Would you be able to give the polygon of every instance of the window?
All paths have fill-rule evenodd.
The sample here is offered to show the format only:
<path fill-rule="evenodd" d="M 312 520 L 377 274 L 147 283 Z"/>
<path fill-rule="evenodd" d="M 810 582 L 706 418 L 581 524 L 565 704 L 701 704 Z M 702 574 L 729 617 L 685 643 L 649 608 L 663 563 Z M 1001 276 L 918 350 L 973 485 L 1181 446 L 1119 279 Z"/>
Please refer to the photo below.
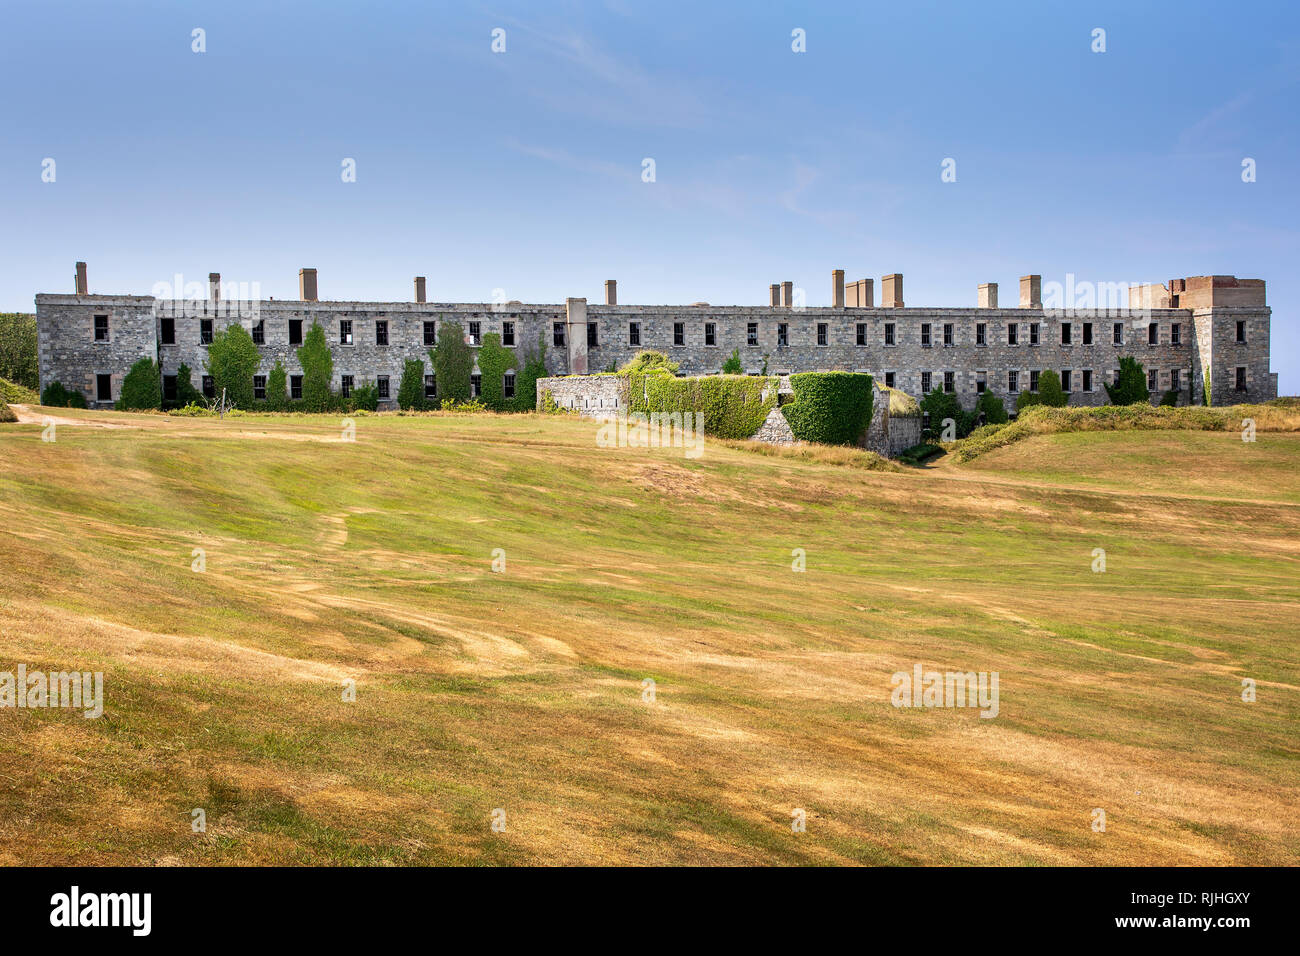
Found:
<path fill-rule="evenodd" d="M 1115 322 L 1113 325 L 1113 344 L 1117 346 L 1122 346 L 1124 343 L 1123 328 L 1123 322 Z"/>
<path fill-rule="evenodd" d="M 1246 367 L 1240 366 L 1235 368 L 1235 387 L 1237 391 L 1247 391 L 1246 374 Z"/>
<path fill-rule="evenodd" d="M 1091 393 L 1093 390 L 1093 375 L 1092 370 L 1088 369 L 1082 370 L 1082 391 L 1086 393 Z"/>
<path fill-rule="evenodd" d="M 261 345 L 265 344 L 264 339 L 264 320 L 260 320 L 254 322 L 251 328 L 251 334 L 252 340 L 255 345 Z"/>
<path fill-rule="evenodd" d="M 1039 370 L 1031 370 L 1030 373 L 1029 388 L 1030 392 L 1036 393 L 1038 391 L 1039 381 Z"/>
<path fill-rule="evenodd" d="M 629 346 L 640 346 L 641 342 L 640 335 L 640 322 L 630 322 L 628 328 L 628 342 Z"/>
<path fill-rule="evenodd" d="M 716 324 L 711 322 L 706 322 L 704 326 L 704 340 L 706 346 L 716 346 Z"/>
<path fill-rule="evenodd" d="M 1148 372 L 1148 391 L 1156 391 L 1158 388 L 1158 370 L 1154 369 L 1150 369 Z"/>
<path fill-rule="evenodd" d="M 987 346 L 986 335 L 987 328 L 986 323 L 977 323 L 976 328 L 976 346 Z"/>
<path fill-rule="evenodd" d="M 209 319 L 200 319 L 200 345 L 209 345 L 213 342 L 214 326 L 213 320 Z"/>
<path fill-rule="evenodd" d="M 353 389 L 354 379 L 353 375 L 342 375 L 340 393 L 341 397 L 345 398 L 349 397 Z"/>
<path fill-rule="evenodd" d="M 951 393 L 955 392 L 955 372 L 951 371 L 947 371 L 943 372 L 944 392 Z"/>
<path fill-rule="evenodd" d="M 267 377 L 263 375 L 253 375 L 253 386 L 254 398 L 257 400 L 265 400 L 266 396 L 266 387 Z"/>
<path fill-rule="evenodd" d="M 100 402 L 108 402 L 112 401 L 112 379 L 111 374 L 96 374 L 96 400 Z"/>
<path fill-rule="evenodd" d="M 1036 347 L 1039 343 L 1039 332 L 1040 324 L 1035 322 L 1029 324 L 1030 336 L 1029 344 Z"/>
<path fill-rule="evenodd" d="M 471 321 L 468 323 L 469 331 L 469 345 L 478 347 L 481 343 L 481 322 L 477 321 Z"/>
<path fill-rule="evenodd" d="M 553 345 L 556 347 L 564 347 L 566 344 L 566 338 L 565 323 L 561 322 L 553 322 Z"/>
<path fill-rule="evenodd" d="M 778 348 L 788 347 L 788 323 L 779 323 L 777 329 L 777 342 Z"/>
<path fill-rule="evenodd" d="M 1009 323 L 1007 327 L 1007 344 L 1013 346 L 1018 344 L 1018 323 Z"/>
<path fill-rule="evenodd" d="M 1119 369 L 1114 369 L 1112 375 L 1112 383 L 1118 384 L 1120 378 L 1121 372 Z"/>
<path fill-rule="evenodd" d="M 1170 342 L 1171 345 L 1181 345 L 1181 323 L 1171 323 Z"/>
<path fill-rule="evenodd" d="M 952 323 L 945 323 L 943 326 L 943 343 L 944 347 L 951 347 L 954 343 L 954 327 Z"/>
<path fill-rule="evenodd" d="M 931 347 L 931 326 L 928 322 L 921 325 L 921 345 L 926 348 Z"/>
<path fill-rule="evenodd" d="M 895 323 L 885 323 L 884 330 L 884 340 L 886 346 L 894 346 L 896 343 L 896 328 Z M 859 327 L 865 329 L 865 324 Z M 859 344 L 866 344 L 864 342 Z"/>
<path fill-rule="evenodd" d="M 303 375 L 290 375 L 290 398 L 294 400 L 300 400 L 302 397 L 303 383 Z"/>
<path fill-rule="evenodd" d="M 375 325 L 375 344 L 378 346 L 386 346 L 389 344 L 388 331 L 388 320 L 376 320 Z"/>
<path fill-rule="evenodd" d="M 201 380 L 202 393 L 205 398 L 212 399 L 216 398 L 214 378 L 208 375 L 204 375 Z"/>
<path fill-rule="evenodd" d="M 506 372 L 503 377 L 503 394 L 505 399 L 513 399 L 515 396 L 515 373 L 511 372 Z"/>
<path fill-rule="evenodd" d="M 866 323 L 856 323 L 855 333 L 857 346 L 867 346 L 867 327 Z"/>
<path fill-rule="evenodd" d="M 434 399 L 437 397 L 436 376 L 432 374 L 424 375 L 424 394 L 426 399 Z"/>
<path fill-rule="evenodd" d="M 163 399 L 167 401 L 176 401 L 178 393 L 178 375 L 163 375 L 162 379 Z"/>
<path fill-rule="evenodd" d="M 436 321 L 423 321 L 423 342 L 426 347 L 436 346 Z"/>
<path fill-rule="evenodd" d="M 817 323 L 816 332 L 817 346 L 826 346 L 828 343 L 828 323 Z"/>
<path fill-rule="evenodd" d="M 1150 323 L 1148 327 L 1148 345 L 1158 345 L 1159 341 L 1159 336 L 1158 323 Z"/>
<path fill-rule="evenodd" d="M 476 398 L 481 396 L 481 373 L 471 373 L 471 396 Z"/>
<path fill-rule="evenodd" d="M 751 347 L 755 347 L 759 345 L 758 330 L 758 322 L 749 322 L 747 325 L 747 345 Z"/>
<path fill-rule="evenodd" d="M 976 390 L 979 395 L 985 392 L 987 387 L 987 373 L 984 371 L 977 371 L 976 376 Z"/>
<path fill-rule="evenodd" d="M 887 388 L 895 388 L 895 372 L 891 371 L 887 371 L 885 374 L 885 384 Z"/>
<path fill-rule="evenodd" d="M 390 378 L 386 375 L 377 376 L 376 383 L 377 397 L 382 400 L 386 400 L 390 398 Z"/>
<path fill-rule="evenodd" d="M 1174 391 L 1180 391 L 1180 370 L 1176 369 L 1172 369 L 1170 372 L 1170 389 Z"/>
<path fill-rule="evenodd" d="M 674 322 L 674 347 L 682 347 L 685 345 L 684 336 L 684 322 Z"/>
<path fill-rule="evenodd" d="M 94 315 L 94 340 L 98 342 L 105 342 L 109 341 L 109 319 L 108 315 Z"/>
<path fill-rule="evenodd" d="M 1085 322 L 1083 325 L 1083 331 L 1082 344 L 1086 346 L 1093 344 L 1093 323 L 1089 322 Z"/>
<path fill-rule="evenodd" d="M 289 345 L 301 345 L 303 342 L 303 320 L 299 319 L 290 319 L 288 324 L 289 334 Z"/>
<path fill-rule="evenodd" d="M 1068 394 L 1072 391 L 1072 371 L 1068 369 L 1063 369 L 1060 374 L 1061 380 L 1062 390 Z"/>
<path fill-rule="evenodd" d="M 341 345 L 353 345 L 352 320 L 339 320 L 339 341 Z"/>
<path fill-rule="evenodd" d="M 1246 321 L 1236 321 L 1236 344 L 1246 344 Z"/>
<path fill-rule="evenodd" d="M 1072 324 L 1068 322 L 1063 322 L 1061 328 L 1061 345 L 1068 345 L 1072 344 Z"/>
<path fill-rule="evenodd" d="M 1007 384 L 1007 388 L 1008 392 L 1013 394 L 1018 392 L 1018 371 L 1014 370 L 1008 371 Z"/>
<path fill-rule="evenodd" d="M 506 347 L 515 347 L 515 330 L 513 321 L 503 321 L 502 326 L 502 345 Z"/>
<path fill-rule="evenodd" d="M 175 345 L 175 318 L 161 318 L 161 344 L 166 345 Z"/>
<path fill-rule="evenodd" d="M 932 374 L 928 371 L 921 372 L 921 391 L 923 395 L 929 393 L 932 389 Z"/>
<path fill-rule="evenodd" d="M 595 322 L 587 322 L 587 341 L 588 349 L 598 347 L 598 324 Z"/>

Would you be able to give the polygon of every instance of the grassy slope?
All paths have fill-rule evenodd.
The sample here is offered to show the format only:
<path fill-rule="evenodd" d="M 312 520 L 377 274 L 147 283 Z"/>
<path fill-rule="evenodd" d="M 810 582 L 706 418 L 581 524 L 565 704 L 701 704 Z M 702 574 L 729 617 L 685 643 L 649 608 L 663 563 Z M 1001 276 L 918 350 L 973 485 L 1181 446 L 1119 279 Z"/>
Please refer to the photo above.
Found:
<path fill-rule="evenodd" d="M 712 445 L 694 462 L 659 451 L 598 449 L 594 423 L 533 417 L 358 418 L 356 444 L 340 443 L 335 426 L 308 418 L 193 420 L 58 410 L 67 420 L 129 427 L 60 426 L 56 443 L 41 443 L 37 424 L 0 428 L 0 669 L 104 669 L 107 715 L 95 721 L 61 712 L 0 710 L 0 862 L 562 862 L 1297 863 L 1297 563 L 1300 558 L 1300 436 L 1263 434 L 1253 447 L 1226 433 L 1161 433 L 1161 455 L 1133 434 L 1090 433 L 1034 438 L 962 468 L 872 472 Z M 1001 715 L 991 722 L 964 710 L 897 710 L 889 705 L 890 673 L 915 664 L 1001 673 Z M 1240 702 L 1241 676 L 1259 681 L 1259 702 Z M 1108 574 L 1089 572 L 1093 547 L 1108 550 Z M 808 832 L 790 833 L 792 807 L 808 809 Z M 192 807 L 207 809 L 208 833 L 190 833 Z M 1090 831 L 1091 808 L 1107 809 L 1107 833 Z M 191 572 L 191 548 L 206 549 L 207 572 Z M 807 549 L 807 573 L 791 573 L 794 547 Z M 339 699 L 345 677 L 359 681 L 355 704 Z M 506 573 L 490 572 L 492 549 L 506 549 Z M 495 807 L 507 809 L 506 833 L 488 828 Z M 656 703 L 641 700 L 644 677 L 658 682 Z"/>

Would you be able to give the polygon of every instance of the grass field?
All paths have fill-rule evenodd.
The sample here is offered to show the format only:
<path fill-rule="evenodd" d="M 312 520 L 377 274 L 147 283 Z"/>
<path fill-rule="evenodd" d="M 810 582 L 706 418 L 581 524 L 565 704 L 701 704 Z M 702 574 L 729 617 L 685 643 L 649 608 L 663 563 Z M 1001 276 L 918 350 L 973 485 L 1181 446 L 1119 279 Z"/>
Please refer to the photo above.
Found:
<path fill-rule="evenodd" d="M 0 709 L 0 862 L 15 863 L 1214 864 L 1300 864 L 1300 435 L 1193 432 L 1072 433 L 1031 438 L 964 464 L 877 471 L 710 444 L 698 460 L 665 450 L 597 448 L 595 424 L 561 416 L 359 416 L 351 443 L 333 419 L 259 416 L 214 420 L 19 407 L 24 418 L 58 417 L 54 442 L 42 442 L 39 422 L 0 427 L 0 670 L 103 670 L 106 712 L 94 721 L 64 710 Z M 891 673 L 931 668 L 1000 673 L 1000 712 L 890 706 Z M 1257 681 L 1257 701 L 1242 702 L 1242 678 Z M 807 832 L 791 832 L 793 809 L 806 810 Z M 207 832 L 192 832 L 192 809 L 206 810 Z M 1094 548 L 1106 550 L 1106 573 L 1092 572 Z M 792 571 L 792 550 L 806 550 L 806 572 Z M 1106 810 L 1106 832 L 1092 830 L 1093 808 Z M 490 828 L 495 809 L 505 810 L 505 832 Z M 344 681 L 356 680 L 356 701 L 343 701 Z"/>

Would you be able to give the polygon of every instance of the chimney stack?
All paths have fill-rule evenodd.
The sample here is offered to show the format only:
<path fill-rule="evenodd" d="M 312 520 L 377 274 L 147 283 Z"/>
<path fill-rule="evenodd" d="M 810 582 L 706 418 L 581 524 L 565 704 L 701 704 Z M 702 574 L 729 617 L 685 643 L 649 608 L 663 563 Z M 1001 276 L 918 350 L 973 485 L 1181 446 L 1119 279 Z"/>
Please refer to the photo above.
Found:
<path fill-rule="evenodd" d="M 75 280 L 76 286 L 76 296 L 88 295 L 87 264 L 83 261 L 76 262 L 76 276 Z"/>
<path fill-rule="evenodd" d="M 882 277 L 882 295 L 881 308 L 904 308 L 903 293 L 903 274 L 891 274 Z"/>
<path fill-rule="evenodd" d="M 793 304 L 793 285 L 792 281 L 785 281 L 781 283 L 781 305 L 787 308 L 791 308 Z"/>
<path fill-rule="evenodd" d="M 300 300 L 305 301 L 317 301 L 318 296 L 317 291 L 317 270 L 314 268 L 302 268 L 299 273 L 300 295 Z"/>
<path fill-rule="evenodd" d="M 1028 275 L 1020 277 L 1020 308 L 1042 309 L 1041 293 L 1041 275 Z"/>
<path fill-rule="evenodd" d="M 220 301 L 221 277 L 219 273 L 210 273 L 208 278 L 209 280 L 209 297 L 211 301 L 216 302 Z"/>
<path fill-rule="evenodd" d="M 986 283 L 978 285 L 978 307 L 994 309 L 998 308 L 998 287 L 997 283 Z"/>
<path fill-rule="evenodd" d="M 779 284 L 771 284 L 769 288 L 770 296 L 770 307 L 778 307 L 780 303 L 781 292 Z"/>
<path fill-rule="evenodd" d="M 853 308 L 872 308 L 874 303 L 874 281 L 870 279 L 862 279 L 848 284 L 846 290 L 846 306 Z"/>
<path fill-rule="evenodd" d="M 845 275 L 844 270 L 839 269 L 832 272 L 833 286 L 832 307 L 841 309 L 845 307 Z"/>
<path fill-rule="evenodd" d="M 414 278 L 415 303 L 426 303 L 426 277 L 418 276 Z"/>
<path fill-rule="evenodd" d="M 617 305 L 617 284 L 615 279 L 610 279 L 605 281 L 605 305 Z"/>

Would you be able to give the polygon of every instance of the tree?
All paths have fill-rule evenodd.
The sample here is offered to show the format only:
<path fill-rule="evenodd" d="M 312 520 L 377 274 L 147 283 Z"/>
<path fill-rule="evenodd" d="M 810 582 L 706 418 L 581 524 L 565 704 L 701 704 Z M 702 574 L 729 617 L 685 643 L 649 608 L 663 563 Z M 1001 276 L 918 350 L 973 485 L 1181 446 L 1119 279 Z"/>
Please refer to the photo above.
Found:
<path fill-rule="evenodd" d="M 1062 388 L 1059 376 L 1055 371 L 1048 369 L 1040 373 L 1038 385 L 1038 394 L 1041 404 L 1051 407 L 1065 407 L 1068 403 L 1068 397 Z"/>
<path fill-rule="evenodd" d="M 1115 385 L 1104 384 L 1112 405 L 1129 405 L 1149 403 L 1150 398 L 1145 371 L 1133 355 L 1120 358 L 1119 376 Z"/>
<path fill-rule="evenodd" d="M 721 369 L 722 374 L 743 374 L 744 371 L 737 347 L 733 352 L 724 362 Z"/>
<path fill-rule="evenodd" d="M 260 353 L 250 334 L 242 325 L 234 324 L 216 333 L 209 346 L 206 367 L 213 380 L 215 391 L 218 398 L 224 393 L 227 402 L 235 407 L 247 409 L 253 406 L 253 376 L 260 363 Z"/>
<path fill-rule="evenodd" d="M 658 373 L 676 374 L 679 368 L 679 363 L 671 361 L 665 353 L 654 350 L 644 350 L 639 352 L 630 360 L 617 370 L 621 373 Z"/>
<path fill-rule="evenodd" d="M 139 410 L 160 409 L 162 404 L 161 371 L 158 364 L 146 357 L 135 362 L 124 378 L 117 407 L 124 410 Z"/>
<path fill-rule="evenodd" d="M 923 414 L 928 416 L 928 425 L 924 437 L 929 441 L 944 440 L 945 430 L 944 420 L 951 419 L 953 423 L 952 438 L 963 438 L 973 430 L 977 417 L 976 413 L 963 411 L 955 394 L 947 392 L 940 388 L 936 388 L 920 400 L 920 408 Z"/>
<path fill-rule="evenodd" d="M 35 390 L 38 386 L 37 334 L 35 316 L 30 314 L 14 313 L 0 313 L 0 377 Z"/>
<path fill-rule="evenodd" d="M 454 321 L 445 321 L 440 323 L 437 335 L 437 344 L 429 353 L 440 396 L 443 400 L 465 402 L 469 400 L 471 389 L 471 377 L 474 360 L 473 352 L 465 339 L 465 334 L 460 324 Z"/>
<path fill-rule="evenodd" d="M 1002 399 L 992 392 L 987 390 L 981 394 L 977 402 L 975 412 L 984 414 L 986 424 L 1003 424 L 1008 422 L 1009 418 Z"/>
<path fill-rule="evenodd" d="M 266 388 L 266 402 L 268 410 L 275 411 L 284 411 L 288 408 L 287 378 L 286 369 L 278 358 L 268 376 Z"/>
<path fill-rule="evenodd" d="M 530 411 L 536 409 L 536 382 L 548 375 L 545 363 L 546 350 L 544 333 L 539 336 L 536 350 L 528 349 L 525 353 L 523 366 L 516 378 L 516 393 L 513 402 L 514 409 L 520 411 Z"/>
<path fill-rule="evenodd" d="M 193 385 L 191 369 L 185 364 L 181 363 L 178 368 L 177 377 L 177 403 L 179 407 L 185 407 L 192 404 L 200 404 L 202 400 L 202 393 Z"/>
<path fill-rule="evenodd" d="M 427 406 L 424 389 L 424 362 L 419 359 L 405 360 L 403 371 L 399 386 L 397 400 L 399 407 L 404 410 L 424 410 Z"/>
<path fill-rule="evenodd" d="M 503 381 L 505 372 L 516 365 L 516 358 L 512 351 L 501 346 L 500 334 L 488 333 L 483 336 L 477 359 L 480 372 L 481 393 L 480 398 L 484 405 L 496 411 L 504 411 L 506 406 Z"/>
<path fill-rule="evenodd" d="M 305 335 L 303 345 L 296 351 L 299 363 L 303 370 L 302 403 L 304 410 L 311 412 L 324 412 L 330 409 L 333 397 L 331 390 L 333 361 L 324 331 L 318 323 L 314 323 Z"/>

